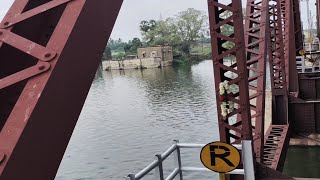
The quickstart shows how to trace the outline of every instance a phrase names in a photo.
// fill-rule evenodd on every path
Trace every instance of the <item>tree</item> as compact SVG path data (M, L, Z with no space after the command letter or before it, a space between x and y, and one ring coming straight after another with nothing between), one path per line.
M190 8L185 11L179 12L176 18L176 22L175 25L177 26L178 32L177 30L177 35L181 38L183 42L190 46L195 44L196 42L201 36L208 28L208 18L205 12L197 10L193 8Z
M137 49L141 47L142 47L143 44L142 43L140 39L138 38L133 38L133 39L128 41L128 43L125 43L124 48L125 53L128 54L135 54L137 53Z
M208 27L207 23L208 19L205 12L197 10L191 8L177 14L174 18L168 18L164 20L161 20L150 23L150 21L142 21L140 24L140 28L144 42L149 46L162 45L170 45L174 47L176 53L189 55L190 53L191 46L195 45L200 38L206 35L208 31Z
M226 24L221 27L221 33L224 35L229 36L233 34L234 32L234 27L227 24ZM226 42L222 45L225 48L229 49L234 47L236 45L233 43L228 41ZM225 11L225 12L221 14L221 18L224 19L230 18L229 17L233 14L229 11Z
M108 45L105 49L105 51L104 51L102 59L105 60L111 60L112 58L112 54L111 49Z
M154 20L148 20L150 21L143 20L145 21L141 21L140 26L140 30L143 32L147 32L154 29L156 26L156 21Z
M117 40L111 39L108 41L108 45L112 51L123 51L123 50L125 43L126 42L123 42L120 38Z

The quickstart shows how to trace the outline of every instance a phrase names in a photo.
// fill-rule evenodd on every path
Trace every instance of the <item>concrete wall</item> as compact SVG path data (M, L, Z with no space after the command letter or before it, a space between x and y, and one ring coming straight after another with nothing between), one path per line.
M173 56L172 47L168 46L164 46L162 47L152 47L142 48L138 48L137 53L138 53L138 57L139 59L150 58L157 57L161 58L162 61L171 61L173 60Z
M103 67L103 70L117 70L134 69L153 68L168 66L172 65L172 61L163 61L158 57L154 58L136 59L129 60L111 61L105 61L102 63Z

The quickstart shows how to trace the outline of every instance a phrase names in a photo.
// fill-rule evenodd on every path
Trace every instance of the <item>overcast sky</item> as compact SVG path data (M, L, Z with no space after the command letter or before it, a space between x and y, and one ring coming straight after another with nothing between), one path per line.
M143 20L147 20L152 19L158 20L160 18L160 14L164 18L166 18L174 15L181 11L185 10L188 8L194 8L200 10L207 11L207 0L124 0L120 13L113 31L111 37L115 39L120 38L126 40L126 41L135 37L140 37L139 27L139 23ZM0 20L1 20L11 5L14 0L0 0ZM306 3L301 1L301 7L302 21L304 21L304 26L307 27ZM310 0L310 8L313 14L315 15L315 0ZM315 16L314 20L315 22Z

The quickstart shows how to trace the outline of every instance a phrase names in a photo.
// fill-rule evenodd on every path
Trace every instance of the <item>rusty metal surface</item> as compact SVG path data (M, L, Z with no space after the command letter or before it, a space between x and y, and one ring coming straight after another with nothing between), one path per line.
M214 70L215 84L217 104L218 119L220 134L220 139L222 142L233 143L239 143L243 140L248 139L252 139L252 132L250 110L249 104L248 81L248 76L246 72L245 49L243 26L242 8L241 1L236 0L232 0L230 4L226 4L226 2L221 0L208 0L209 19L210 23L213 62ZM220 83L226 80L228 84L234 87L234 92L227 98L235 103L235 109L224 118L221 114L221 110L220 105L223 103L220 101L219 88ZM224 26L230 26L234 28L234 33L230 34L225 33L220 29ZM228 48L223 45L227 42L234 43L234 47ZM222 14L226 12L230 12L232 16L223 18ZM230 58L234 58L233 62L230 62Z
M269 6L269 0L247 0L245 22L245 39L247 67L248 73L249 92L250 110L251 110L252 130L254 142L254 147L256 158L258 162L262 162L263 149L264 139L264 125L265 103L265 86L267 54L266 47L267 49L269 27L268 24L269 18L269 14L268 10Z
M286 155L286 153L289 143L290 136L289 125L270 125L265 135L264 159L263 164L272 169L277 170L281 172L282 171Z
M320 73L301 73L299 75L300 93L298 98L294 97L291 97L289 108L290 109L289 116L293 121L293 129L295 133L320 133L320 113L319 115L320 109L320 90L319 92L320 84Z
M293 129L295 133L316 133L317 131L317 122L319 122L320 121L320 117L318 116L318 112L320 111L319 107L320 101L305 101L300 99L295 101L290 102L290 116L288 117L292 118L293 125Z
M288 101L287 94L287 83L285 73L285 69L284 50L282 24L281 15L280 0L271 0L269 8L270 19L269 23L270 31L268 40L268 46L270 74L272 95L272 124L287 124Z
M320 100L320 73L300 73L299 76L299 80L300 98L306 100Z
M37 1L25 0L16 0L2 22L0 31L3 32L0 37L0 76L1 82L0 87L0 153L2 157L0 164L0 179L8 180L21 179L54 179L57 170L74 128L99 63L107 40L111 32L116 18L123 1L77 0L70 1L62 0L41 0Z

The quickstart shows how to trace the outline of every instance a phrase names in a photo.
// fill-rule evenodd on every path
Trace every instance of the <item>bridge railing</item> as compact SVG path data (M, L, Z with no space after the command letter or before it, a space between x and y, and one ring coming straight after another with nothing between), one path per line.
M178 143L180 141L174 141L174 144L162 154L156 154L156 158L153 162L136 174L130 174L124 178L127 180L140 180L154 170L154 174L155 178L153 179L166 180L172 180L176 178L180 180L183 180L183 172L213 172L207 168L201 167L182 167L181 162L181 156L180 149L185 148L193 148L200 149L206 145L204 144ZM254 173L253 156L252 145L251 141L242 141L242 143L238 145L234 145L237 149L241 150L242 154L243 168L245 169L236 169L225 174L235 174L244 175L246 180L254 180ZM174 170L166 177L164 177L163 168L163 161L167 159L172 153L174 157L175 166Z

